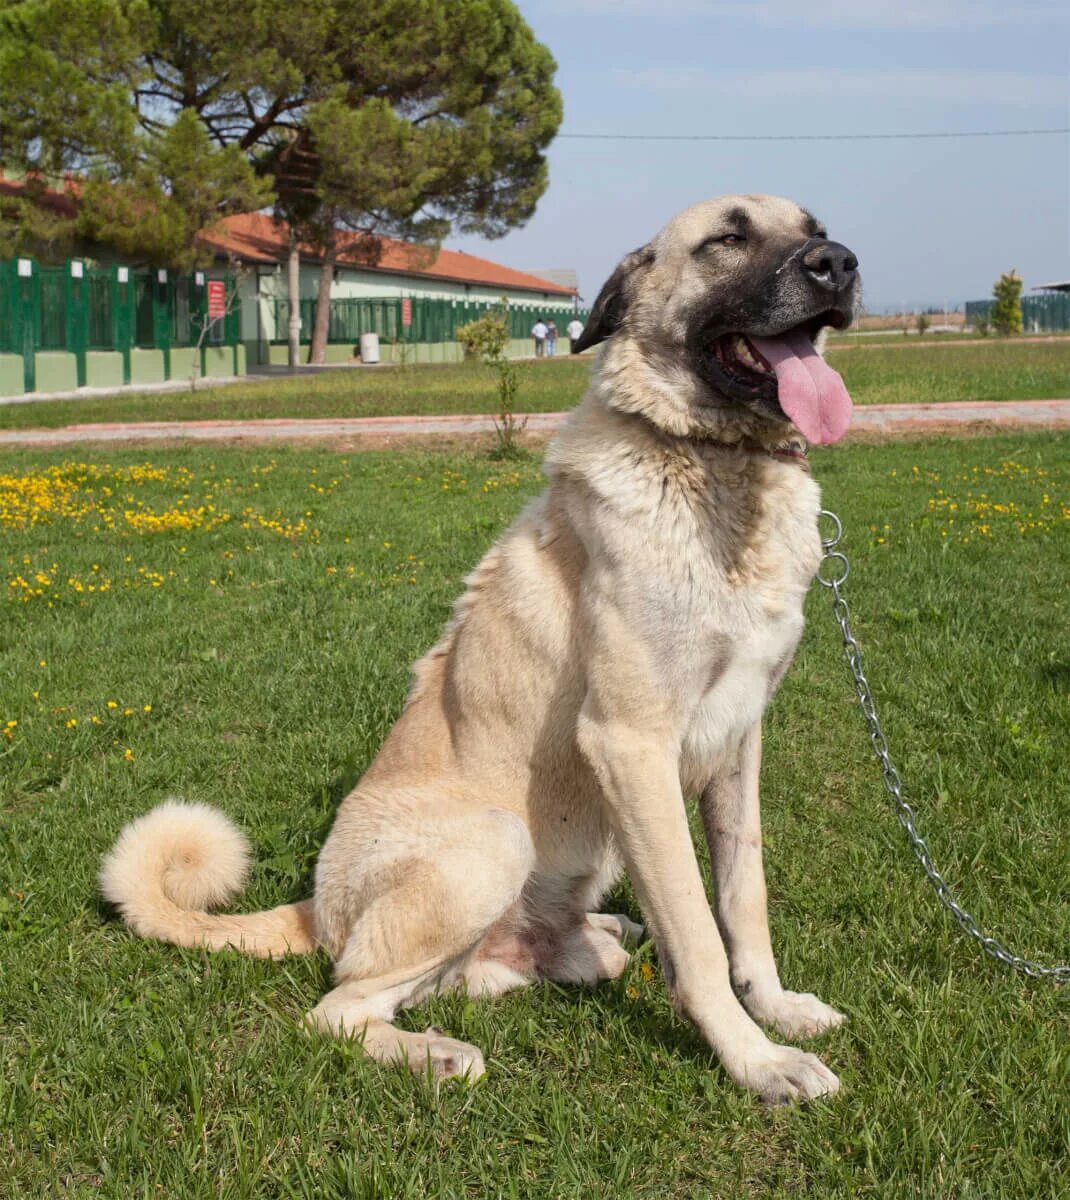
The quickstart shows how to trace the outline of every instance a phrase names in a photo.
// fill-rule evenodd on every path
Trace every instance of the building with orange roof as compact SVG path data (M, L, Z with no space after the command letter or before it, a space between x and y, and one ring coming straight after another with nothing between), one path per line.
M381 327L383 358L395 357L402 343L413 360L444 361L459 359L461 352L454 333L456 325L506 298L511 315L514 354L530 354L528 328L539 317L553 317L563 327L579 307L577 288L505 266L468 253L425 247L386 238L368 238L356 233L341 233L332 289L332 337L327 349L327 361L343 361L354 356L360 326L372 321ZM242 336L250 362L286 362L288 226L261 212L229 217L203 239L222 257L241 264L247 271L242 280ZM309 337L323 256L315 245L300 244L301 264L302 342Z
M561 330L580 308L574 277L547 278L462 252L342 232L333 274L328 362L352 361L359 354L362 335L377 335L381 360L456 361L463 355L455 334L457 327L506 301L512 338L509 352L517 356L532 353L530 329L540 317L555 320ZM32 368L25 370L25 390L50 389L71 383L126 382L147 371L151 379L174 377L174 360L189 358L189 332L183 327L173 331L175 355L159 354L159 337L151 332L150 282L175 293L166 302L174 312L156 318L179 321L206 284L237 268L240 311L234 314L232 337L240 342L232 370L242 372L247 364L285 364L288 305L286 264L290 229L264 212L228 217L201 238L216 254L217 266L184 278L158 269L155 263L131 261L103 244L80 244L65 265L34 264L30 291L59 295L62 275L87 270L96 293L104 294L106 271L128 272L138 285L137 309L141 316L130 338L121 378L115 356L102 345L87 346L76 371L60 344L42 346L36 362L41 378L34 384ZM323 256L315 244L300 244L301 342L310 340ZM36 195L36 201L62 217L75 215L80 198L77 180L68 179L62 187L46 187ZM0 201L24 194L25 181L0 174ZM0 264L0 275L10 275L17 264ZM0 356L13 350L0 335ZM28 312L39 304L33 299L19 303ZM22 322L34 326L46 318L42 315ZM16 366L0 362L12 375ZM52 316L63 324L58 308ZM20 258L18 272L28 264Z

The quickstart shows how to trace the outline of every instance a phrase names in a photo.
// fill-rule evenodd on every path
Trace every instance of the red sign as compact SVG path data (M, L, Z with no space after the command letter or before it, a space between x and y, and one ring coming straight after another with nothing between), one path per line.
M411 298L402 298L401 311L401 315L402 325L407 327L412 325L412 303Z
M226 315L226 297L225 282L221 280L209 280L207 284L208 318L213 321Z

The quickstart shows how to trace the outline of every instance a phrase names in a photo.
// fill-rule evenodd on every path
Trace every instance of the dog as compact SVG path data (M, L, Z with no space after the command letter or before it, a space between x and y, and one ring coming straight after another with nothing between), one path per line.
M541 978L586 985L621 975L641 927L625 916L598 913L599 901L624 869L631 879L676 1008L690 1019L735 1081L773 1104L836 1092L837 1077L813 1054L769 1040L763 1024L794 1040L837 1026L844 1016L814 996L787 991L780 983L769 936L758 799L762 713L793 657L803 627L802 602L820 560L819 491L809 472L804 445L842 437L851 413L848 393L818 353L826 328L847 326L859 299L858 262L811 214L788 200L759 195L726 197L692 206L619 264L597 298L576 352L604 342L587 392L547 451L548 488L523 511L473 571L442 638L418 664L404 709L374 761L340 807L317 864L313 898L254 915L210 915L241 887L249 856L245 839L225 816L206 806L170 801L127 826L101 868L101 889L137 933L187 946L230 947L265 957L327 949L337 984L306 1017L311 1027L356 1038L368 1056L444 1077L484 1073L482 1052L435 1029L416 1034L393 1025L396 1012L447 988L490 997ZM708 902L684 807L697 794L713 866L714 904Z

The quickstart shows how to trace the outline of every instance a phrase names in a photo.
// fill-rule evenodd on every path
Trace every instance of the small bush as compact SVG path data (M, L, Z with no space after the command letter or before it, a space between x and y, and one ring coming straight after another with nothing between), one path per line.
M1023 320L1020 299L1023 286L1022 278L1013 269L1011 272L1002 274L993 289L994 302L990 316L991 324L996 333L1002 336L1008 336L1022 332Z
M506 459L524 456L516 441L516 435L523 430L527 420L518 420L514 414L515 400L519 385L519 367L505 355L510 338L506 312L489 310L484 315L458 328L456 337L464 348L466 357L477 357L496 370L499 409L495 422L498 444L493 453L494 457Z
M509 341L509 333L505 316L499 312L490 310L482 316L458 328L456 334L457 339L465 350L466 357L477 358L490 364L503 357Z

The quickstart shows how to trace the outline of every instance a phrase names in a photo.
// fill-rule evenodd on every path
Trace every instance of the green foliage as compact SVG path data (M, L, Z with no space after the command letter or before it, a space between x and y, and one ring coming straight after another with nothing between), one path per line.
M991 329L990 320L987 316L977 317L974 323L975 330L978 335L983 338L988 338Z
M8 170L27 176L31 186L19 206L6 213L7 244L31 245L42 240L46 219L52 220L54 239L82 236L110 244L127 255L183 269L212 259L212 252L197 246L197 235L227 214L261 207L271 199L270 179L258 179L246 154L238 145L219 145L197 113L206 96L190 66L192 54L202 72L220 56L184 42L172 23L182 8L204 35L224 31L203 5L150 3L145 0L28 0L0 9L0 103L0 159ZM78 174L77 209L60 228L59 215L43 209L32 188L67 171ZM232 5L226 67L235 71L237 6ZM163 80L180 80L185 103L174 107ZM169 48L161 39L166 32L176 32L176 44Z
M216 147L192 110L182 110L173 123L148 141L143 157L127 180L116 182L104 177L91 177L85 186L78 227L85 236L117 248L121 253L185 271L213 260L214 250L197 239L199 234L210 231L223 217L236 212L255 210L271 201L270 180L258 177L244 153L236 146Z
M329 259L335 251L334 228L339 225L369 234L368 252L376 255L375 236L390 235L434 245L453 227L495 238L530 218L548 180L544 152L561 120L561 99L553 83L555 64L547 49L538 43L511 0L339 0L331 7L328 70L319 67L296 131L281 135L283 146L271 158L282 208L290 215L298 211ZM309 354L316 362L326 338L325 319L315 329ZM330 277L326 270L321 277L319 311L326 314Z
M526 424L526 419L518 420L514 412L520 377L518 365L508 358L509 330L505 310L508 302L503 299L503 311L490 310L480 317L457 329L457 338L469 356L477 357L495 370L498 401L495 429L498 441L494 456L501 458L520 458L523 452L516 442L516 437Z
M316 183L322 204L339 209L342 219L359 227L440 236L444 226L421 228L420 221L451 221L459 230L497 237L530 218L548 180L544 151L555 134L562 116L561 98L553 84L554 58L537 40L511 0L335 0L328 53L333 86L315 95L305 120L317 158Z
M466 356L477 358L488 363L497 362L504 354L509 342L509 331L505 316L500 311L488 310L484 315L458 328L456 333L457 339L464 348Z
M131 91L144 82L140 59L148 44L152 20L145 0L6 0L0 6L0 164L10 173L30 172L55 177L70 169L82 171L90 165L122 170L133 159L136 118Z
M1020 299L1023 287L1023 280L1013 271L1001 274L993 289L994 302L990 316L992 326L997 335L1006 336L1022 332L1023 323Z
M920 313L917 317L916 322L916 328L919 336L924 336L930 325L930 319L928 315L924 313Z
M45 263L58 261L72 254L76 246L77 220L73 208L66 205L53 205L43 202L44 185L41 180L30 178L20 195L0 195L0 260L22 254L31 255Z
M142 80L135 63L144 45L149 23L146 5L138 0L8 0L0 5L0 170L27 179L23 195L0 199L0 254L30 253L46 261L70 254L78 238L77 216L73 205L42 203L47 180L60 180L66 171L95 168L119 173L135 159L136 125L130 91Z
M0 5L0 166L53 178L66 169L87 176L80 233L110 242L125 253L180 267L198 262L197 234L223 215L275 203L276 212L324 249L321 292L329 292L338 226L363 232L369 261L375 261L383 234L437 244L450 228L496 237L529 219L547 183L545 152L562 118L561 98L553 84L555 64L510 0L329 0L312 6L265 0L8 0ZM25 205L8 211L0 244L14 243L11 227L27 224ZM322 295L312 357L327 339L327 295Z

